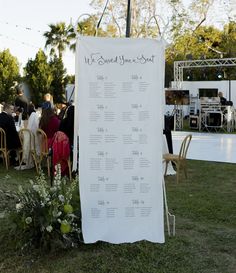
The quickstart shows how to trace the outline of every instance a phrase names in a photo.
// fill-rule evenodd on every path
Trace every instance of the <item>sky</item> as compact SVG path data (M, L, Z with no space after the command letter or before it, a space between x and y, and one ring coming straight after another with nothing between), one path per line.
M30 58L34 59L37 52L40 48L44 49L45 41L43 34L44 32L49 30L48 24L52 23L54 24L63 21L68 24L72 21L74 24L81 15L81 20L82 19L86 19L86 16L81 14L93 11L89 5L90 0L35 0L0 0L0 51L9 48L12 55L16 56L20 63L21 71L22 69ZM74 54L69 51L65 53L64 60L65 65L69 74L74 74Z
M9 48L12 55L16 56L20 64L21 71L30 58L34 59L37 52L40 48L44 49L45 41L43 34L44 32L49 30L48 24L52 23L54 24L63 21L68 24L72 21L74 25L79 17L82 19L86 19L85 13L91 13L95 11L89 6L90 0L42 0L38 1L30 0L0 0L0 51ZM63 57L64 63L67 69L68 74L74 74L75 70L75 58L73 53L68 50ZM224 10L217 8L212 18L218 18L218 14L220 13L224 15ZM236 0L218 0L221 2L229 1L236 2ZM184 0L186 5L191 0Z

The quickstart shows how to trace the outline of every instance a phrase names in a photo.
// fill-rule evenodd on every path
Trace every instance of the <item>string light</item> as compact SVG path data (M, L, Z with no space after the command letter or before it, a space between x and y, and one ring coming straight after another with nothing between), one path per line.
M1 24L9 25L13 26L17 28L21 28L26 30L29 31L35 31L39 33L44 33L44 31L38 30L32 28L27 26L23 26L18 24L12 24L8 22L6 22L0 21Z
M0 37L6 38L6 39L18 42L22 44L33 48L40 49L40 47L38 46L33 45L22 41L18 40L7 35L1 34L0 32Z

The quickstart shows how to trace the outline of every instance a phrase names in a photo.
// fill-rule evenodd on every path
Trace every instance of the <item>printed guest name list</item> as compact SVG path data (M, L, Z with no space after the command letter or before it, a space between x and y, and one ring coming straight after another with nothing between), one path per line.
M101 240L114 243L131 242L144 239L155 242L164 242L163 227L163 210L161 181L162 177L161 160L162 129L161 124L161 103L160 94L162 87L161 71L162 55L162 45L155 41L145 40L94 38L83 37L79 42L79 129L79 163L83 234L85 241L89 243Z

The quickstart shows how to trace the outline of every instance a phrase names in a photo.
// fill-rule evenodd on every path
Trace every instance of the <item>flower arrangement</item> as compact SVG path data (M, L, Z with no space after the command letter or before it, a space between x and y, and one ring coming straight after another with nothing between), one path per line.
M11 213L11 218L15 224L15 229L20 237L20 241L23 249L27 246L44 247L51 248L53 244L58 243L63 247L76 247L81 240L81 226L80 207L78 187L78 179L74 179L71 183L67 182L66 178L61 177L60 165L56 165L56 172L52 186L49 185L42 171L35 181L31 180L29 188L25 190L20 187L17 196L16 210Z

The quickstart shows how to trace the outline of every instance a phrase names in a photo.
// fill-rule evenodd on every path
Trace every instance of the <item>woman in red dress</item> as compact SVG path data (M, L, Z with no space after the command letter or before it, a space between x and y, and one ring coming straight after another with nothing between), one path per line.
M42 115L39 124L39 128L43 130L46 134L48 138L48 145L49 149L51 147L54 134L59 130L60 122L59 118L55 114L53 109L49 107L50 108L42 109Z

